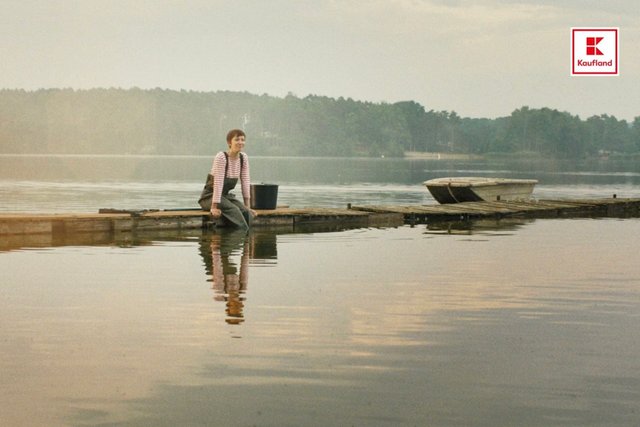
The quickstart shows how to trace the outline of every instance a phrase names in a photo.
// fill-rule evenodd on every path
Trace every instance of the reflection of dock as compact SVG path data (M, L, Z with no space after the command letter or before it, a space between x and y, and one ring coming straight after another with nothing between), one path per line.
M498 235L511 234L518 229L535 221L534 219L522 218L512 217L514 218L505 218L499 219L495 218L481 219L466 219L451 221L441 221L431 222L426 225L426 234L437 235Z
M607 198L583 200L547 200L476 202L440 205L382 206L351 206L345 209L333 208L281 208L260 212L254 221L254 226L302 230L306 227L321 227L349 228L383 226L396 226L405 223L425 223L480 218L492 218L497 219L509 217L537 218L554 217L613 217L640 216L640 199ZM169 210L123 211L106 210L102 213L90 214L34 214L0 213L0 234L3 240L17 235L48 235L57 236L73 233L111 233L156 230L175 230L207 228L214 224L208 214L199 210Z

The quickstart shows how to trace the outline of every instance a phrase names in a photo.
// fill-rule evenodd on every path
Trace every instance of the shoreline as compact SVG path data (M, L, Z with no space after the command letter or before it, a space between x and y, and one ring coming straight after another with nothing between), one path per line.
M434 152L424 152L406 151L403 156L408 159L429 160L473 160L482 159L485 157L481 155L472 154L456 153Z

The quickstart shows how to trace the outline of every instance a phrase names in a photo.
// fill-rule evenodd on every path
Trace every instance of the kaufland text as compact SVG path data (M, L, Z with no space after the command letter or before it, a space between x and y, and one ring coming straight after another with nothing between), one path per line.
M613 64L613 60L605 61L601 61L594 59L590 61L587 61L580 59L577 60L577 65L582 67L583 66L587 67L592 66L612 66Z

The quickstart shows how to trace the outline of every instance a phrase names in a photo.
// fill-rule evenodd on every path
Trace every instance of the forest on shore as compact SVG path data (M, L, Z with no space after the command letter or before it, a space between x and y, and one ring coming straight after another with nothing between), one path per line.
M291 94L284 97L225 91L210 92L180 91L161 89L111 89L82 90L66 89L43 89L32 91L13 89L0 89L0 153L41 154L129 154L208 155L225 148L225 133L232 128L243 128L247 134L247 150L253 155L294 156L377 156L400 157L406 152L452 153L482 155L515 155L578 159L605 155L621 156L640 155L640 115L630 122L605 114L582 119L576 115L548 108L531 108L524 106L513 111L510 116L493 119L460 117L456 112L428 110L417 102L376 103L311 95L301 98Z

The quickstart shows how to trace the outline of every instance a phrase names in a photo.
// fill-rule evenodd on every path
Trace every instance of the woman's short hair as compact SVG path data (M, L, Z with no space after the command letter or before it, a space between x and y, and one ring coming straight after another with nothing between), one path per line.
M228 132L226 137L227 143L229 143L233 140L232 139L238 136L246 136L243 130L239 129L233 129Z

